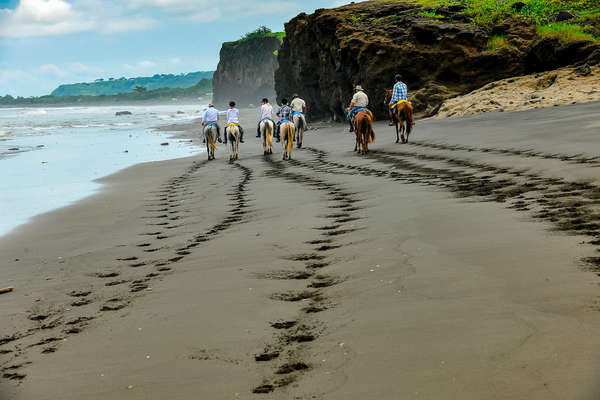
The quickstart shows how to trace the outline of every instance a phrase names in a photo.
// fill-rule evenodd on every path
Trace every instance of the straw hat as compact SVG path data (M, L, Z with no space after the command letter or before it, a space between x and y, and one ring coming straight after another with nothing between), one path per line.
M363 89L361 85L357 85L356 87L355 85L355 90L359 91L363 91Z

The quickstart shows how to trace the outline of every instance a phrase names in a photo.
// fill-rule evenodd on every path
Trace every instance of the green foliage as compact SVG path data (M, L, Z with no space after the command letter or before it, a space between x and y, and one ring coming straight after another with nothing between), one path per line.
M108 95L133 92L136 86L142 86L149 90L153 90L161 88L185 88L194 86L203 79L211 79L214 71L202 71L192 73L175 75L171 74L156 74L151 77L140 77L127 79L123 77L116 79L110 78L107 80L99 79L90 83L81 83L61 85L50 94L53 96L76 96L87 95L91 96Z
M207 97L212 91L212 78L210 79L203 79L193 86L186 88L163 88L152 90L146 90L146 88L139 86L144 90L137 90L133 92L110 95L103 95L95 96L85 95L45 96L25 98L21 97L13 98L10 94L0 98L0 105L46 105L75 104L128 103L142 101L170 101L174 98L181 99L196 99L200 97Z
M276 56L277 58L278 54L278 50L274 50L276 51L273 51L274 56Z
M554 22L559 11L567 10L575 14L578 18L572 22L600 21L600 2L596 0L378 0L382 2L393 2L400 1L420 5L433 10L444 7L453 6L464 6L464 13L470 16L475 24L486 26L490 26L509 17L522 18L534 22L538 25L546 25ZM525 5L520 11L512 6L518 1L522 1ZM423 11L425 17L433 17L430 11Z
M273 32L265 26L261 26L253 31L247 33L237 41L227 42L223 43L237 47L241 43L251 39L265 37L276 37L282 44L285 37L285 32Z
M488 39L488 43L483 51L486 52L492 52L498 49L502 48L506 48L515 47L509 43L503 35L493 35Z
M555 37L562 41L577 40L600 41L600 39L595 38L592 34L585 31L583 27L560 22L555 22L545 25L538 26L537 31L540 36L547 37Z
M436 12L437 11L429 11L425 10L418 13L419 16L428 18L437 19L442 19L445 18L441 15L437 15Z

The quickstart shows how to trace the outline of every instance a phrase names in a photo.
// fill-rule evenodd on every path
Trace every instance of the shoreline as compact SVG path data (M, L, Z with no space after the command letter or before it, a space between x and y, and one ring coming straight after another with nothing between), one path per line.
M352 153L353 136L342 132L346 125L319 125L305 135L305 149L293 151L293 162L281 162L281 144L275 144L273 157L264 158L259 144L253 137L250 113L242 121L247 133L238 163L227 164L225 147L220 144L216 161L208 162L200 156L137 164L103 178L102 191L73 205L46 214L0 243L4 264L2 286L15 286L13 293L0 295L0 367L6 379L0 383L0 393L7 399L43 399L245 398L263 390L270 399L300 398L347 399L419 397L480 399L492 396L538 399L595 398L600 392L596 374L600 364L600 315L596 308L598 276L579 261L596 254L592 227L594 215L585 208L600 186L600 154L592 153L595 140L594 117L600 110L600 103L508 114L489 114L449 120L418 120L409 145L394 145L395 135L385 121L376 123L377 137L367 158ZM587 220L566 224L565 204L570 204ZM572 135L563 135L564 127L575 125ZM196 136L194 124L183 135Z
M17 216L6 220L0 234L0 239L36 216L73 204L92 195L102 188L98 184L103 178L128 167L149 161L187 157L193 152L200 154L205 151L197 141L164 132L159 128L171 122L157 120L154 126L138 126L136 120L123 122L119 120L110 124L105 122L82 126L69 126L68 120L58 122L51 134L41 134L36 138L29 138L18 133L14 136L5 140L5 147L15 151L7 152L3 160L10 163L4 167L8 170L14 168L22 171L26 168L36 172L36 164L42 163L40 172L58 186L71 186L71 192L65 199L51 198L40 204L32 203ZM84 139L90 137L95 146L99 145L94 151L103 155L105 162L101 164L98 155L93 165L89 165L83 174L70 174L69 178L62 172L73 167L72 162L55 165L57 156L60 163L60 152L87 151ZM12 181L20 177L21 181L14 181L18 186L19 193L27 190L30 186L41 194L51 191L50 187L35 189L41 183L27 177L27 173L21 171ZM111 135L105 135L106 126L116 126L120 128L119 134L123 137L111 139L102 139ZM54 135L62 136L71 135L82 139L56 141L52 140ZM157 148L164 141L172 143L168 148ZM31 153L40 150L44 153L39 155ZM74 127L81 130L72 133ZM4 182L8 187L10 180ZM85 111L89 107L80 107ZM75 157L67 156L74 161ZM22 185L18 182L29 182Z

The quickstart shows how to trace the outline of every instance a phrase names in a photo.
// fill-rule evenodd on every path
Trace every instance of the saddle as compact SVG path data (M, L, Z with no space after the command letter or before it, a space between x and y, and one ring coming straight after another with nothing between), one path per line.
M217 128L218 128L217 124L214 122L208 122L204 125L207 126L211 125L213 126Z
M232 122L228 124L224 127L227 128L231 126L237 126L237 127L241 126L237 123Z
M262 118L259 122L259 124L266 120L273 122L273 120L269 117L264 117L266 118Z
M396 107L400 104L403 103L407 103L412 106L412 103L410 101L406 100L399 100L390 107L392 109Z
M292 117L299 114L299 115L303 115L303 114L302 112L294 111L293 111L291 115L292 115Z
M293 122L287 119L282 119L284 120L280 120L279 123L280 124L287 123L291 123Z

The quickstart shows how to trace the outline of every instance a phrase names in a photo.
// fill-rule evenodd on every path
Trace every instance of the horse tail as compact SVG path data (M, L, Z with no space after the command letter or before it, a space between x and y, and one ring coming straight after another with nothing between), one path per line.
M412 128L414 124L413 115L413 110L411 105L410 104L406 104L406 108L405 106L403 110L404 111L404 115L406 122L406 133L407 137L411 134Z
M295 128L293 124L287 124L287 130L286 134L288 139L288 148L290 155L293 150L294 134L294 130Z
M265 123L265 133L266 137L269 147L271 147L273 146L272 139L272 133L273 125L271 122L267 121Z
M217 148L214 138L214 136L211 129L211 133L209 136L208 141L209 139L209 144L210 150L214 152Z
M205 128L205 136L209 145L209 147L211 151L215 151L217 148L214 138L214 134L213 129L215 129L211 126L209 126Z

